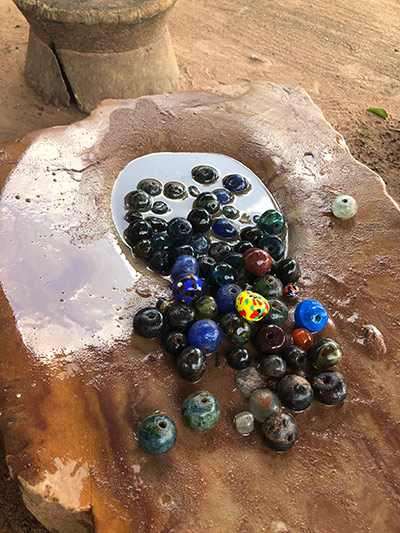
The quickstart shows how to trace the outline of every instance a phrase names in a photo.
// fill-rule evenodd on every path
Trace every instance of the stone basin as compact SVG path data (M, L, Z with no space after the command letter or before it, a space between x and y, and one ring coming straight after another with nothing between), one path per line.
M398 241L400 214L398 205L388 196L382 179L352 158L342 137L325 120L304 90L257 82L243 87L221 87L208 91L151 96L127 101L106 101L84 122L40 131L0 145L1 212L0 245L1 254L0 429L4 432L8 466L13 478L19 482L26 506L51 532L151 532L342 532L395 531L400 519L399 492L399 336L400 310L397 300L400 272ZM158 340L145 340L132 333L132 317L137 310L170 293L168 282L152 273L131 256L114 227L109 200L116 176L131 160L152 152L217 152L239 160L262 180L282 208L288 223L289 255L297 258L302 268L301 296L321 300L329 311L330 321L322 333L343 345L344 359L339 368L349 384L349 394L343 406L328 408L314 402L309 410L297 415L300 439L288 454L278 454L266 448L259 430L244 439L231 426L234 415L246 408L246 402L234 385L234 373L222 358L211 360L205 378L195 385L181 381ZM156 457L145 453L137 443L139 421L159 408L174 419L178 429L178 442L170 453ZM183 425L179 416L182 401L192 390L209 390L221 403L221 420L214 430L199 435ZM348 221L334 219L329 209L337 194L351 194L359 204L358 216Z

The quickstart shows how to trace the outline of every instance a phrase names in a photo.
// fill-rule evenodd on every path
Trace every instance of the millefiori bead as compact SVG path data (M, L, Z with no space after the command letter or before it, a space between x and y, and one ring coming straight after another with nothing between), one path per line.
M199 277L193 274L185 274L177 277L174 282L172 287L174 294L175 298L180 302L187 304L191 303L198 299L202 296L203 288L202 282Z
M298 286L292 283L289 283L283 287L283 295L290 298L294 298L298 296L299 290Z
M269 303L264 297L259 294L255 293L251 291L243 291L236 297L236 308L239 314L244 318L249 321L258 321L266 317L270 309Z

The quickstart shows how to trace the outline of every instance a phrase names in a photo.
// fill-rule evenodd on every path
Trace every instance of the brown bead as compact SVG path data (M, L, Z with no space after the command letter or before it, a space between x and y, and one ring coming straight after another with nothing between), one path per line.
M254 343L257 349L264 354L270 354L279 352L285 344L286 340L284 332L281 327L271 324L264 326L260 328L256 334L254 339Z
M313 343L313 339L312 335L307 329L303 328L298 328L293 331L292 335L293 341L294 344L299 347L306 351L311 347Z
M245 269L247 271L257 276L261 276L265 274L270 270L272 263L272 259L269 253L261 249L255 248L251 248L245 252L241 260L241 264Z

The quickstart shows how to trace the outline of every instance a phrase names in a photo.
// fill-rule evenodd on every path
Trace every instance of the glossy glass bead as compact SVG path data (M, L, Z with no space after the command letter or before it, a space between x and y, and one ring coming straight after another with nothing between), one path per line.
M238 253L243 254L249 249L254 247L252 243L248 241L241 241L235 245L234 250L234 251Z
M268 301L262 296L258 294L251 291L242 291L237 297L235 302L236 308L239 314L248 321L252 321L256 322L266 317L269 312L270 308Z
M215 300L212 296L207 296L202 296L202 297L194 303L194 309L196 313L196 317L198 320L203 319L207 319L214 320L218 314L218 308L217 304Z
M232 248L229 244L225 242L217 241L218 242L213 242L210 246L208 253L209 256L215 259L216 262L221 262L223 261L225 256L232 252Z
M173 263L173 258L169 252L165 250L153 252L148 261L148 266L153 270L161 274L168 275L170 274Z
M234 424L237 432L244 436L249 435L254 429L254 416L251 412L247 411L243 411L234 417Z
M203 319L195 322L190 328L188 334L188 338L190 345L200 347L207 355L217 350L221 343L222 339L222 330L218 324L212 320L208 319Z
M214 234L218 237L222 239L237 239L239 232L237 226L232 222L226 218L222 217L214 220L212 227Z
M157 301L156 306L156 308L161 312L164 314L167 310L169 306L175 303L174 300L169 300L162 298L161 298Z
M205 235L197 233L193 235L192 239L190 242L190 244L193 248L196 255L206 255L210 246L210 241Z
M171 331L166 337L164 341L164 345L167 352L172 355L176 357L189 345L187 337L183 332L179 331Z
M277 392L280 399L284 406L294 411L302 411L310 406L314 395L313 390L309 382L305 379L297 375L291 374L283 377L279 382Z
M130 224L140 219L143 219L143 215L139 211L131 210L133 211L128 211L124 216L124 220L125 220Z
M154 202L151 209L153 213L157 215L161 215L165 214L169 211L169 207L168 204L163 201L159 200L158 200Z
M255 276L246 271L242 266L237 266L239 267L234 267L236 272L236 283L241 286L243 287L247 287L247 286L251 287L254 282L255 278Z
M241 267L240 266L242 257L242 254L234 252L230 252L225 256L223 261L231 266L236 269Z
M203 208L193 208L188 214L187 218L192 225L194 233L204 233L208 231L211 227L212 221L211 217L207 210Z
M136 210L141 212L145 212L149 210L152 204L152 200L151 196L142 190L136 190L129 193L125 196L125 207L130 210Z
M167 198L175 200L181 199L185 197L186 193L186 188L182 183L176 182L168 182L164 187L164 194Z
M294 445L298 437L298 429L297 424L293 416L285 412L280 412L272 415L262 424L262 432L268 446L275 451L287 451Z
M231 283L235 283L236 279L236 274L235 269L226 263L218 263L210 268L207 278L211 288L216 291L222 286Z
M259 220L261 215L259 214L255 214L254 216L253 214L252 221L256 224L257 224Z
M148 216L144 219L151 225L152 228L154 233L159 233L166 232L167 230L168 224L166 220L162 218L154 216Z
M228 364L232 369L240 371L248 367L251 362L251 358L250 354L246 348L241 347L237 347L232 350L227 354L226 359Z
M285 361L280 355L276 354L272 354L263 358L260 363L259 368L260 373L264 376L276 378L280 378L284 376L287 370L287 366Z
M285 247L283 241L278 236L272 235L268 235L261 237L257 244L257 247L264 250L268 252L275 261L279 261L283 256L285 251Z
M240 231L240 236L241 240L247 242L251 242L254 246L252 247L256 247L257 244L264 235L264 233L261 229L256 226L252 225L254 226L248 226L244 228Z
M168 251L172 243L172 242L167 232L163 232L159 233L155 233L152 237L151 240L151 244L153 251Z
M261 327L256 333L254 339L254 343L256 347L261 353L266 354L276 353L280 352L284 345L286 341L285 335L283 331L280 327L273 324L269 324Z
M322 330L328 322L328 313L323 304L318 301L310 299L306 299L299 303L296 308L294 318L296 325L300 328L304 328L312 332L316 332Z
M194 383L201 379L206 371L207 365L207 359L205 353L200 348L188 345L178 356L177 361L177 368L180 376L186 381Z
M304 367L307 361L307 353L303 349L295 345L291 345L284 348L281 353L282 356L285 360L287 364L291 369L296 370Z
M282 291L283 287L282 283L278 278L271 274L268 273L263 276L257 278L252 286L253 290L268 299L278 298L282 296Z
M139 190L143 190L144 191L151 196L156 196L162 193L162 184L157 180L149 178L150 179L145 179L140 181L137 186L138 191Z
M208 255L204 255L197 258L200 270L200 275L205 277L208 275L209 271L212 266L216 265L216 260Z
M205 209L209 214L213 215L217 213L220 209L220 203L217 197L214 193L210 192L204 192L199 195L194 202L194 206L196 207Z
M228 174L223 179L223 183L224 187L234 194L238 194L246 192L249 188L249 183L245 177L239 174Z
M318 370L326 370L339 363L343 357L343 351L339 344L328 338L323 338L312 345L307 354L308 360L313 367Z
M148 338L155 338L163 332L164 326L164 318L162 313L156 308L151 307L147 307L140 310L135 314L133 322L133 326L136 333L143 337Z
M179 276L187 274L193 274L198 276L200 272L200 268L198 264L197 260L194 256L190 255L180 255L175 261L171 271L171 278L175 279Z
M233 343L240 346L244 344L248 341L250 337L251 331L250 327L247 321L243 318L232 312L233 313L228 313L223 316L220 322L221 329L229 340Z
M174 422L167 416L163 414L153 414L142 421L139 427L138 436L139 442L144 450L152 454L157 455L168 452L175 444L177 437L177 430Z
M217 189L212 192L217 196L217 197L221 205L225 205L228 204L234 200L234 198L230 191L226 189Z
M199 183L204 184L209 184L213 183L218 180L219 175L218 171L214 168L210 166L204 165L200 165L192 168L192 178Z
M188 330L195 320L195 310L190 306L175 302L168 306L165 312L165 317L168 325L170 329L174 331L187 332Z
M195 254L194 250L192 246L188 244L183 244L178 246L176 245L172 245L169 250L171 255L174 262L182 255L188 255L195 256Z
M185 274L177 277L174 281L172 288L175 298L180 302L186 304L193 302L201 297L203 292L203 286L202 282L199 277L193 274Z
M292 283L289 283L283 287L283 294L285 297L294 298L298 296L299 290L298 286Z
M262 230L271 235L278 235L282 233L285 228L285 219L283 213L273 209L265 211L259 218L258 225Z
M222 207L222 213L225 217L229 219L234 219L232 220L239 218L240 214L240 212L235 206L231 205L226 205Z
M265 381L263 377L253 366L250 366L245 369L237 373L235 377L235 383L238 388L245 398L249 398L253 391L267 387Z
M134 222L130 224L124 233L124 237L126 241L129 246L133 247L138 241L146 239L151 239L153 232L152 228L150 224L144 220L139 219Z
M253 248L246 251L243 255L242 259L241 264L247 271L256 276L262 276L267 273L270 269L272 265L272 259L270 255L265 251L257 248Z
M295 345L301 348L306 351L308 351L310 347L311 347L313 343L313 339L312 334L306 329L302 328L298 328L293 331L292 336L293 341Z
M265 320L267 322L278 326L282 326L286 322L288 318L288 307L281 301L277 299L270 299L268 301L270 308L269 312Z
M228 284L219 288L216 294L215 299L219 309L224 314L230 312L234 312L236 309L236 298L242 291L241 287L235 284Z
M336 405L344 401L347 395L347 385L345 380L339 372L333 371L324 371L313 378L312 385L314 392L315 398L322 403L326 405Z
M282 261L277 265L276 272L276 276L281 280L284 285L295 282L301 277L301 271L299 266L296 260L291 258Z
M145 239L136 243L135 247L134 248L134 252L135 256L146 259L148 259L151 255L153 251L151 244L151 240Z
M180 217L174 217L168 222L168 226L167 231L169 236L174 243L181 244L186 244L190 242L192 238L193 234L193 229L191 223L187 219Z
M194 197L197 197L200 193L200 191L197 186L193 185L192 185L188 187L189 194Z
M282 406L280 401L277 395L273 393L269 388L263 388L265 389L255 390L251 395L249 401L249 409L253 414L256 420L262 423L271 415L282 410Z
M341 195L336 197L331 206L332 212L335 217L344 220L350 219L356 215L358 208L356 200L352 196L346 195Z
M182 405L182 417L185 424L195 431L206 431L211 429L218 423L220 416L220 408L217 400L213 395L206 391L199 391L191 394L185 399Z

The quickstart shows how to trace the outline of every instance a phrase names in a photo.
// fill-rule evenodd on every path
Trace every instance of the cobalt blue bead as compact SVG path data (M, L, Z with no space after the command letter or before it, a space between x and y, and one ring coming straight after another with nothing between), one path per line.
M328 320L328 314L323 304L318 301L312 299L308 299L301 302L297 305L294 316L297 327L304 328L312 332L316 332L322 330L325 326Z
M191 255L180 255L176 260L172 268L171 273L171 278L174 279L181 275L188 274L194 274L198 276L200 272L200 269L196 258Z
M217 197L220 203L223 205L227 204L233 201L234 198L230 191L226 189L218 189L213 191L214 193Z
M153 414L143 420L140 425L138 435L139 441L144 450L152 454L156 454L156 455L168 452L175 444L177 437L177 430L174 422L167 416L163 414Z
M193 248L196 254L203 255L207 254L210 245L210 241L209 240L205 235L201 234L194 234L190 243L190 244Z
M235 283L236 279L236 273L233 267L226 263L218 263L211 267L208 273L207 278L212 289L217 290L221 287L230 283Z
M239 233L236 225L229 220L225 218L217 218L213 223L212 229L217 236L223 239L233 239L237 237Z
M245 177L239 174L231 174L223 177L223 184L226 189L235 194L242 193L246 191L249 187L249 183Z
M276 236L272 236L268 235L261 238L258 242L257 247L264 250L268 252L275 261L279 261L283 256L285 251L285 247L283 242L280 238Z
M226 314L227 313L236 311L236 299L238 295L242 292L242 288L235 284L228 284L219 288L217 292L215 297L218 307L222 313Z
M174 282L172 287L174 294L175 298L181 303L188 304L198 299L202 296L203 290L203 284L200 278L193 274L185 274L187 275L182 275L176 278Z
M201 348L207 355L217 350L221 343L222 339L222 331L218 324L212 320L204 319L196 322L189 328L188 336L189 344Z

